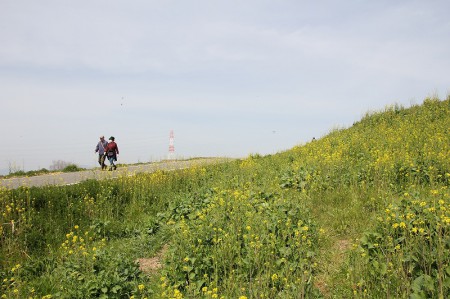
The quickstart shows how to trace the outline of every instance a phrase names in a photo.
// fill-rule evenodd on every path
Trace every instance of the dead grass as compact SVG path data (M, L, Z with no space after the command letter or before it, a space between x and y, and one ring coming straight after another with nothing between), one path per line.
M141 271L150 275L154 273L162 267L162 263L161 262L168 248L168 245L164 245L161 249L161 250L157 252L155 256L150 258L140 258L136 261L140 264L139 265Z

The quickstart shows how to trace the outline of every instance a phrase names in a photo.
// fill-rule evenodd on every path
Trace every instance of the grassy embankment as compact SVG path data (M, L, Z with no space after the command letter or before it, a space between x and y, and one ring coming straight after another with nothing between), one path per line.
M26 177L37 176L51 173L70 172L76 172L81 171L86 169L82 168L81 168L74 164L71 164L67 166L60 170L48 170L45 168L38 170L25 171L21 170L15 171L10 171L10 173L6 175L0 175L0 179L5 179L19 177Z
M348 129L335 130L317 140L275 155L265 156L252 155L242 160L169 172L162 171L101 181L90 180L77 185L61 187L27 188L0 191L0 266L1 292L7 298L240 298L444 298L450 297L450 158L450 98L443 101L427 98L422 105L406 108L394 106L377 113L369 113ZM137 259L154 257L164 247L163 268L143 272L136 263Z

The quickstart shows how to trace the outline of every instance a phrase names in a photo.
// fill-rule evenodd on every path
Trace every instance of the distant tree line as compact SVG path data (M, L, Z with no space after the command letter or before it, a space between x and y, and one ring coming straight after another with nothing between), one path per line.
M24 170L14 164L9 163L9 174L5 176L0 176L0 177L4 177L25 176L31 176L43 174L51 172L56 172L60 171L65 172L74 172L84 170L84 168L79 168L75 163L59 160L55 161L52 161L52 165L50 165L49 170L45 168L38 170L34 170L25 172Z
M52 161L52 165L48 168L53 171L62 170L66 167L72 164L74 164L73 163L61 160Z

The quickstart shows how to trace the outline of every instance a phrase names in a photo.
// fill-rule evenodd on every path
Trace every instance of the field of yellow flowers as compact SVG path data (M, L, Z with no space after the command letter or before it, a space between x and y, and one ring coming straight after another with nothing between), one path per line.
M117 179L89 180L70 186L25 187L0 190L0 298L352 298L450 298L450 97L445 100L429 98L419 105L406 108L396 105L368 114L349 128L335 129L321 138L274 155L262 156L255 154L243 159L209 165L199 165L176 171L157 171L153 173L125 174ZM137 261L161 255L160 267L145 270Z

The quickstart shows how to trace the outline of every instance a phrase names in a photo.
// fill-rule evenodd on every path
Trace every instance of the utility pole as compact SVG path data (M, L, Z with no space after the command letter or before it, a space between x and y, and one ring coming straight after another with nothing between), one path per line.
M169 140L169 146L168 159L170 160L174 159L175 155L174 142L174 134L173 130L170 131Z

